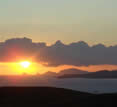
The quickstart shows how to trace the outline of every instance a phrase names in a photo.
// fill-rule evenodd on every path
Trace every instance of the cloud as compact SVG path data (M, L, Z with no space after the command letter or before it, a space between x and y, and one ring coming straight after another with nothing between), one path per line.
M25 38L14 38L12 39L7 40L4 42L0 43L0 61L2 62L17 61L21 59L31 58L31 57L36 55L38 54L38 50L41 48L47 47L46 46L46 44L44 43L33 43L31 39Z
M107 47L105 45L101 44L90 46L86 43L84 41L80 41L75 43L72 43L67 45L63 43L60 41L58 41L54 44L50 46L47 46L46 43L35 43L31 41L33 40L26 38L15 38L7 40L4 42L0 43L0 61L3 62L12 61L16 61L22 58L31 58L38 62L42 62L45 63L46 66L50 66L69 65L80 66L97 65L108 64L113 65L117 65L117 46L113 46Z
M108 64L115 65L117 64L117 46L113 46L107 47L101 44L95 45L91 47L92 46L90 46L86 43L82 41L76 43L72 43L68 45L66 45L59 41L58 40L55 44L49 47L42 49L40 53L40 57L41 59L39 60L43 61L48 62L49 67L50 66L67 65L83 66L94 65Z

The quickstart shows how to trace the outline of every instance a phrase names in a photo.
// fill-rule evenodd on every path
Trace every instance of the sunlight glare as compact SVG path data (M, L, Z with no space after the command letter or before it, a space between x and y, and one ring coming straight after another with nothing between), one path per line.
M28 61L24 61L19 64L24 68L27 68L32 64Z

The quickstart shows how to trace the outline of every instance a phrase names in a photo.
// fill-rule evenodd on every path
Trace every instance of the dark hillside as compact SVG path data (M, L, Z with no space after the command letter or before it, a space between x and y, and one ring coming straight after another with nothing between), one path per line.
M43 87L7 87L3 88L0 88L0 107L100 107L97 105L105 105L102 107L113 107L110 105L115 104L117 105L115 99L117 98L117 94L103 95L95 95L87 93L80 92L76 91L59 88Z

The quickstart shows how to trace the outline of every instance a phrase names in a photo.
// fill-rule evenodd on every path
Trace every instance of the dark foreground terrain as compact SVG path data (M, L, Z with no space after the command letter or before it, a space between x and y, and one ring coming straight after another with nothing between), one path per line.
M108 94L98 95L86 93L75 91L64 89L59 88L43 87L7 87L3 88L0 88L0 107L115 107L117 106L117 102L116 100L117 98L117 94Z

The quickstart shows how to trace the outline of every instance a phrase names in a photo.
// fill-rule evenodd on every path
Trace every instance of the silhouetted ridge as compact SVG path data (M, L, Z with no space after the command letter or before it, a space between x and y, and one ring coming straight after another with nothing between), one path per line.
M102 70L104 71L91 72L87 74L74 74L68 75L70 74L66 75L68 74L64 75L58 77L60 78L103 78L101 79L106 78L117 78L117 70L110 71L106 70Z
M65 69L60 71L58 74L59 75L72 74L87 74L88 72L89 71L84 71L79 69L71 68L69 69Z

